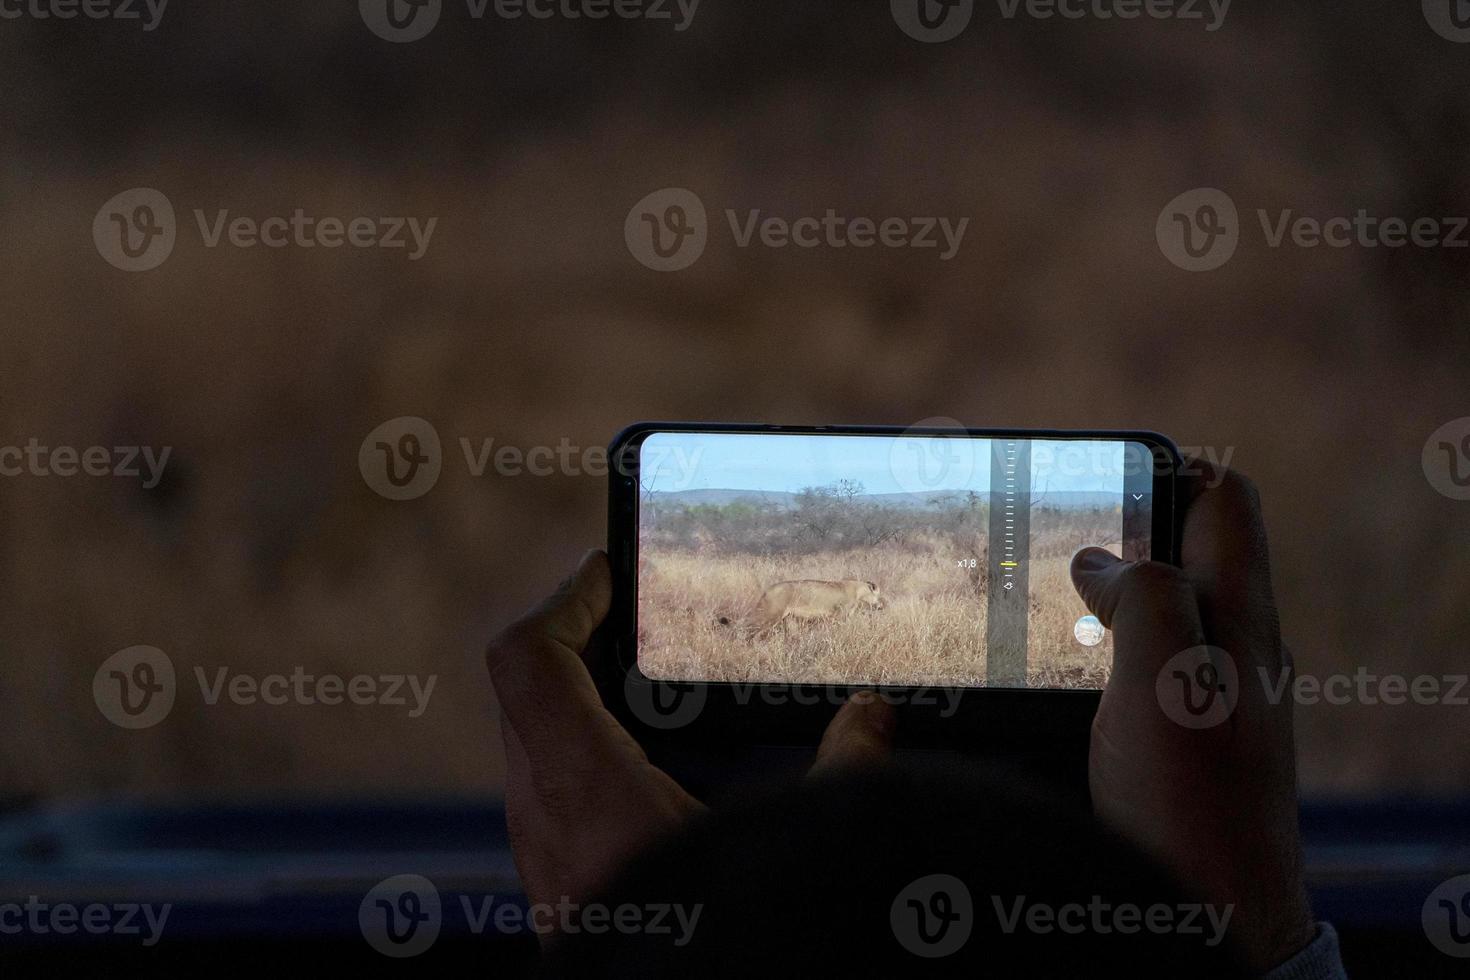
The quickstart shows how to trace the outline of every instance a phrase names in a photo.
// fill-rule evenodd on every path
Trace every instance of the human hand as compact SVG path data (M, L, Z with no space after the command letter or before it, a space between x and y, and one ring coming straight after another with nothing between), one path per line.
M1182 481L1185 512L1180 569L1159 562L1124 562L1101 548L1083 549L1072 559L1073 584L1091 611L1114 633L1114 668L1092 727L1088 780L1097 814L1165 864L1207 901L1234 905L1232 931L1250 965L1263 974L1309 944L1316 929L1302 883L1291 698L1268 701L1260 669L1274 682L1292 665L1282 641L1271 585L1266 537L1255 488L1240 475L1207 467L1203 476ZM1226 650L1236 669L1234 689L1217 692L1232 709L1215 723L1186 728L1165 712L1160 672L1183 666L1186 678L1210 660L1202 646Z
M510 841L527 899L533 904L583 901L605 884L634 854L705 810L664 771L652 765L643 749L604 707L588 667L589 641L608 611L613 590L607 555L593 550L554 594L490 642L486 660L501 710L501 730L506 756L506 807ZM893 723L892 707L876 697L856 696L838 711L822 741L812 773L873 763L887 755Z

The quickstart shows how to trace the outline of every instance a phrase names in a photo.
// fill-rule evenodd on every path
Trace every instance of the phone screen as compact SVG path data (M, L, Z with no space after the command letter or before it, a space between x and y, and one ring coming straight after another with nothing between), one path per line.
M1154 452L1142 442L1063 438L708 432L653 432L642 441L638 462L637 657L642 674L656 680L697 682L1090 689L1105 687L1112 662L1111 635L1088 611L1070 583L1069 559L1082 546L1100 546L1131 560L1151 557Z

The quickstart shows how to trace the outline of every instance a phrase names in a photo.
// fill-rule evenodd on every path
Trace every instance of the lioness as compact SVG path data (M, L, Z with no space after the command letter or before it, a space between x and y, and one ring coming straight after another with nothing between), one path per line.
M767 588L746 617L746 624L759 632L765 632L790 619L809 621L831 618L841 613L850 614L863 605L877 610L885 607L880 590L874 582L855 580L827 581L823 580L784 581ZM726 617L719 621L726 626L730 622Z

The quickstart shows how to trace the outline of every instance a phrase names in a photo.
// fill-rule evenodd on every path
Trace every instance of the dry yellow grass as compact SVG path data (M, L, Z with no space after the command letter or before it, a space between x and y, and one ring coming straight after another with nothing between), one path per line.
M646 673L665 679L771 683L978 686L986 684L986 597L940 541L924 538L848 552L766 556L727 554L644 545L639 602L639 659ZM1067 558L1047 558L1032 564L1028 685L1034 687L1102 687L1111 665L1111 641L1086 649L1073 638L1072 623L1087 612L1067 581ZM880 586L887 607L829 620L784 626L758 636L738 624L765 588L778 582L802 578L872 580ZM721 626L721 616L735 623Z

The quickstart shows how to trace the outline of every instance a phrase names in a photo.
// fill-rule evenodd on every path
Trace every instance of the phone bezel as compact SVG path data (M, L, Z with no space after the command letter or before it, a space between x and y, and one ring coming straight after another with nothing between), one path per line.
M1154 456L1151 558L1178 565L1179 517L1177 476L1183 460L1170 438L1148 430L1092 430L854 425L794 425L646 421L627 426L609 444L609 502L608 551L613 573L613 599L605 631L615 669L600 681L606 702L629 727L651 735L672 735L647 724L627 703L628 686L639 684L702 690L703 706L694 721L680 726L676 737L733 744L813 745L841 699L857 690L875 690L899 704L908 743L922 745L972 737L980 727L992 733L1004 730L1018 745L1061 728L1074 729L1093 715L1102 691L1095 689L981 688L942 689L863 685L738 685L729 683L653 681L643 675L637 664L638 451L646 438L657 432L691 432L798 435L931 436L986 439L1015 438L1130 441L1148 445ZM926 693L939 703L960 705L945 718L928 709ZM749 698L751 688L765 689L761 698ZM791 696L776 699L773 692L787 692Z

